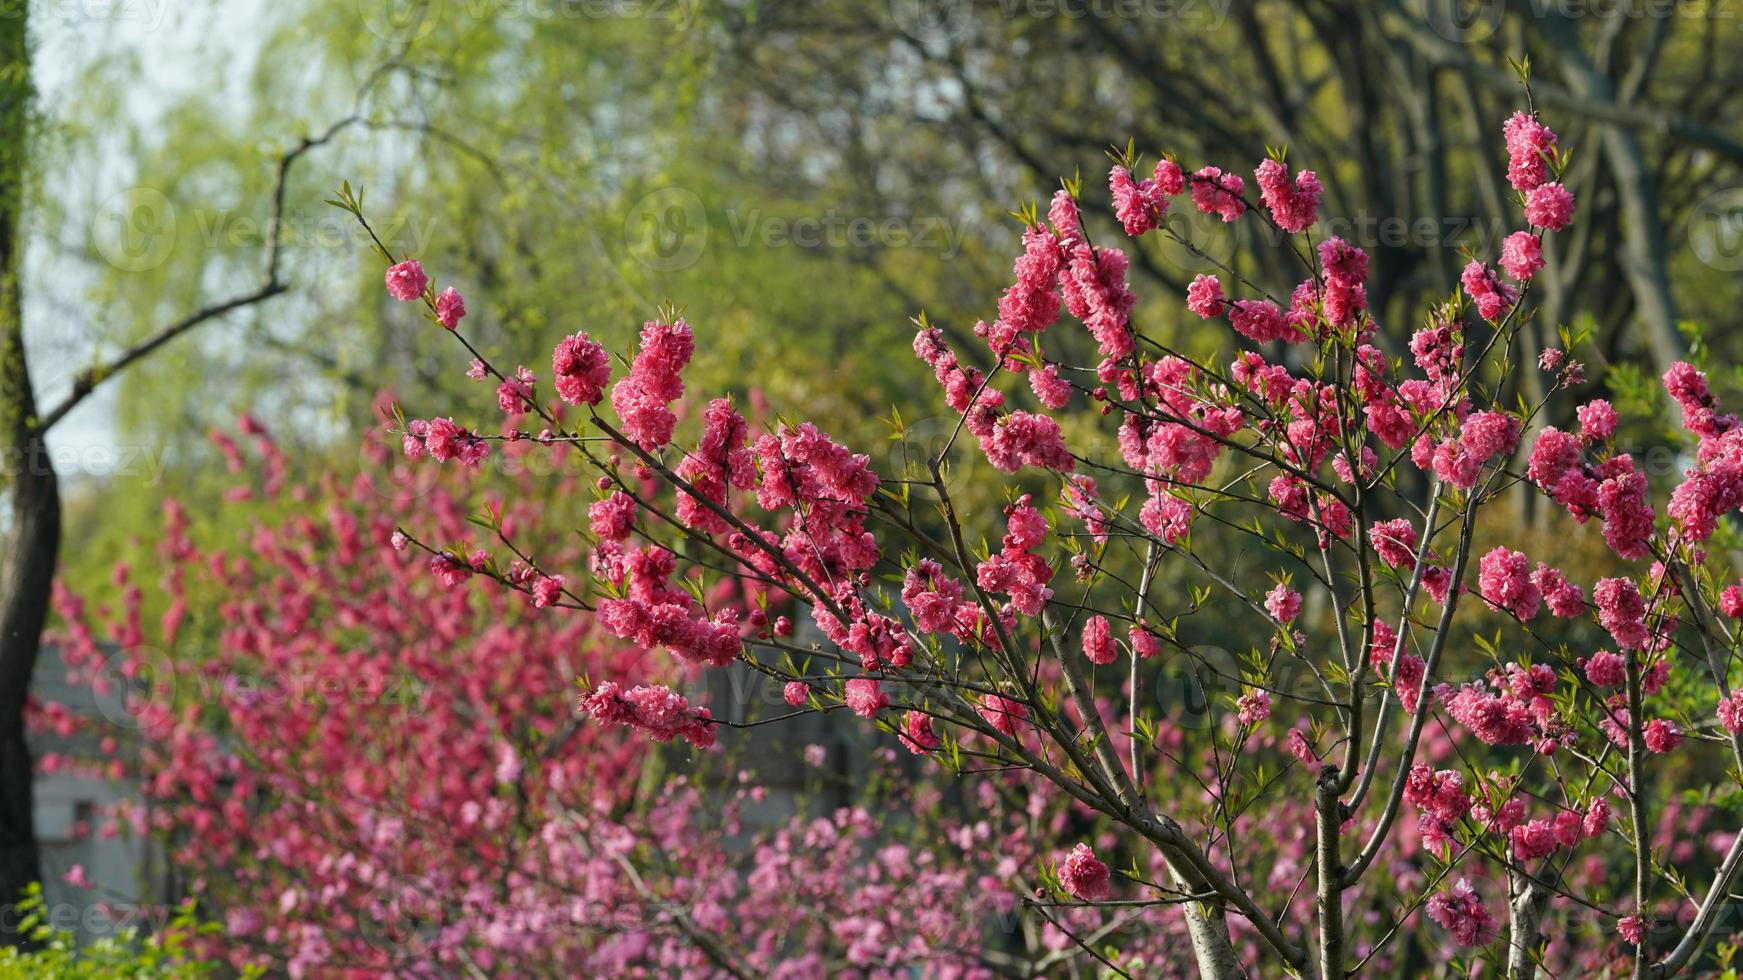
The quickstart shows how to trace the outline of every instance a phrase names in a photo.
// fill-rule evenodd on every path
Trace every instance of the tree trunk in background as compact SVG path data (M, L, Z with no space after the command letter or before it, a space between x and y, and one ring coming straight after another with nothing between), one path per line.
M1509 873L1509 912L1507 980L1535 980L1539 972L1537 965L1542 956L1546 937L1543 932L1543 919L1553 895L1549 889L1517 873Z
M33 766L25 740L24 709L47 614L60 537L60 505L56 478L44 441L25 357L21 301L22 223L31 121L30 61L26 34L28 5L26 0L0 0L0 487L7 503L0 525L0 909L13 905L24 886L40 879L40 857L33 824ZM15 942L16 915L0 915L0 941Z
M1676 308L1669 284L1664 233L1656 177L1646 160L1645 151L1632 128L1610 121L1599 127L1602 151L1608 164L1623 216L1623 252L1628 258L1622 266L1636 304L1636 315L1660 372L1686 355L1686 347L1678 328ZM1615 82L1595 69L1580 47L1578 38L1565 17L1545 19L1544 32L1560 49L1563 76L1572 94L1605 106L1618 105Z

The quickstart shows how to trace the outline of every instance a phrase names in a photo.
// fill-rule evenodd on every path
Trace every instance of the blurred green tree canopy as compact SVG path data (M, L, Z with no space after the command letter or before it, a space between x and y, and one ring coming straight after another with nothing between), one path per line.
M1646 374L1687 349L1682 320L1728 324L1738 284L1743 108L1735 99L1743 14L1723 3L1633 9L1388 0L1133 0L896 0L868 5L704 0L545 3L474 0L291 0L255 8L265 40L252 59L212 51L184 67L193 84L155 124L120 133L100 123L126 102L141 66L125 44L89 67L72 102L52 106L50 199L91 272L83 299L100 334L120 343L256 272L274 158L301 137L352 123L299 171L289 188L284 233L289 294L184 341L118 382L120 443L137 445L165 469L113 478L154 492L121 494L91 483L81 505L105 521L69 520L73 574L154 517L163 492L215 507L215 455L198 436L248 409L314 460L355 458L349 441L378 390L405 393L408 414L437 410L468 385L463 364L419 353L414 331L434 328L392 307L344 216L320 203L342 179L361 186L388 242L467 294L471 332L493 351L540 359L559 336L582 328L622 348L659 302L682 305L707 345L690 374L696 390L767 393L774 411L802 409L863 446L886 446L890 403L923 439L926 407L944 409L906 346L921 309L959 340L992 311L1016 245L1013 209L1080 173L1096 228L1111 237L1104 178L1110 143L1245 172L1273 146L1326 180L1328 228L1374 253L1374 304L1397 344L1431 302L1452 292L1467 252L1489 255L1517 222L1500 173L1499 123L1524 100L1508 58L1530 57L1539 107L1577 153L1567 176L1585 214L1571 237L1551 244L1535 345L1552 347L1563 323L1589 330L1594 393L1612 362ZM1145 317L1197 352L1228 340L1183 316L1178 296L1205 260L1152 237L1130 245ZM1243 274L1287 292L1284 257L1185 207L1169 218L1214 256L1239 255ZM119 190L134 209L120 249L102 210ZM1709 331L1716 364L1735 363L1732 332Z

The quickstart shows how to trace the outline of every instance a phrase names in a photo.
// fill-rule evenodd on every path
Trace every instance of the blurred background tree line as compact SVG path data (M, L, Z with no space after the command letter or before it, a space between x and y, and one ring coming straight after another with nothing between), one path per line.
M909 345L921 309L966 351L1008 280L1020 228L1008 213L1081 173L1092 231L1112 240L1105 179L1110 144L1245 174L1274 146L1325 180L1327 227L1373 255L1370 295L1392 357L1432 303L1453 293L1467 251L1490 258L1513 227L1498 127L1523 101L1509 58L1530 57L1537 105L1575 152L1566 178L1583 212L1573 232L1550 241L1531 348L1556 347L1561 326L1588 332L1589 391L1553 403L1551 424L1593 393L1658 407L1645 384L1677 357L1700 356L1734 396L1743 337L1733 330L1743 248L1743 0L1590 3L1562 0L886 0L863 4L737 0L290 0L181 6L141 3L32 5L40 85L22 284L35 383L53 399L82 368L258 276L278 158L302 139L342 127L289 177L281 226L283 295L238 311L160 350L75 414L83 443L117 448L112 464L66 473L62 574L94 592L133 538L156 527L163 497L221 515L222 458L203 436L247 410L268 421L305 469L360 466L355 437L380 391L400 393L410 416L430 414L470 385L462 364L435 358L386 299L351 225L322 202L343 179L358 187L385 240L467 294L470 333L494 353L541 359L561 335L584 329L622 350L660 301L680 303L707 345L686 379L817 419L889 472L955 428ZM1184 285L1211 263L1151 235L1129 247L1146 330L1196 354L1228 345L1224 330L1185 316ZM1285 251L1182 206L1168 220L1205 252L1285 295L1293 281ZM1637 438L1656 476L1681 468L1656 428ZM900 403L905 440L890 439L891 404Z
M107 26L129 43L87 43L74 97L49 103L41 159L44 268L77 259L86 273L41 284L39 384L52 389L93 342L121 343L253 273L263 239L271 158L303 134L358 120L294 176L284 219L287 296L236 315L117 380L115 442L164 453L161 488L187 494L210 459L199 435L245 408L280 420L286 438L344 455L377 390L414 391L429 402L470 382L452 365L415 353L411 326L388 318L373 276L361 271L354 234L321 200L342 177L363 185L390 241L463 287L486 343L531 357L576 328L624 341L659 301L681 303L710 339L704 386L764 390L776 406L802 405L865 442L884 439L889 405L925 376L905 349L919 310L964 339L1007 279L1018 224L1005 214L1081 170L1090 202L1103 200L1110 143L1245 172L1273 146L1326 180L1329 227L1374 255L1373 306L1396 332L1411 329L1430 303L1453 292L1466 249L1488 256L1510 228L1497 125L1523 101L1507 58L1530 55L1538 102L1577 152L1568 178L1584 213L1576 234L1553 244L1535 342L1554 347L1559 326L1589 327L1594 385L1613 363L1650 376L1688 349L1684 320L1729 326L1743 262L1743 108L1738 91L1743 3L1246 2L1238 0L907 0L865 4L635 0L298 0L259 7L244 19L262 40L252 52L209 40L180 69L197 82L147 126L125 126L155 25L121 20ZM1187 349L1219 339L1183 318L1183 285L1210 263L1163 241L1132 249L1147 321ZM110 541L153 517L152 493L127 492L127 475L84 483L69 522L68 559L103 561ZM1183 207L1169 218L1215 258L1237 255L1255 280L1288 289L1286 257ZM157 19L234 21L215 7L157 14ZM1735 359L1729 330L1708 336L1722 365ZM80 500L106 519L78 520ZM98 28L63 21L43 32Z

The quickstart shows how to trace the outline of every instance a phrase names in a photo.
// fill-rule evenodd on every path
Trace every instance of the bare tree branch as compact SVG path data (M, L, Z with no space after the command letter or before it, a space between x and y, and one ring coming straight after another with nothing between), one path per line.
M166 326L106 362L87 368L74 377L71 391L56 405L41 416L40 429L45 432L61 420L104 382L186 333L206 322L275 297L287 289L279 277L282 240L280 235L288 174L293 164L311 149L328 143L344 130L363 121L362 115L354 114L334 124L318 137L303 137L296 146L281 156L277 164L261 280L254 289L205 306Z

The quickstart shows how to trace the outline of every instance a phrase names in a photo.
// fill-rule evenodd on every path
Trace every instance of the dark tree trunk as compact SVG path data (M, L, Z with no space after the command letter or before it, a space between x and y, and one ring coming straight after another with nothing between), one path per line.
M21 297L22 225L31 123L31 91L26 0L0 0L0 193L0 487L7 505L0 517L0 909L12 906L25 886L40 879L40 857L33 825L32 763L24 732L24 710L48 609L60 537L60 506L56 477L43 440L43 432L25 358ZM16 942L17 915L0 915L0 941Z
M33 767L24 732L24 707L48 609L60 535L60 506L55 476L37 438L22 441L24 465L9 462L11 527L0 543L0 894L7 896L1 905L11 905L25 886L40 879L40 862L33 821ZM0 931L15 926L13 917L0 917ZM0 932L0 943L14 940L8 932Z

